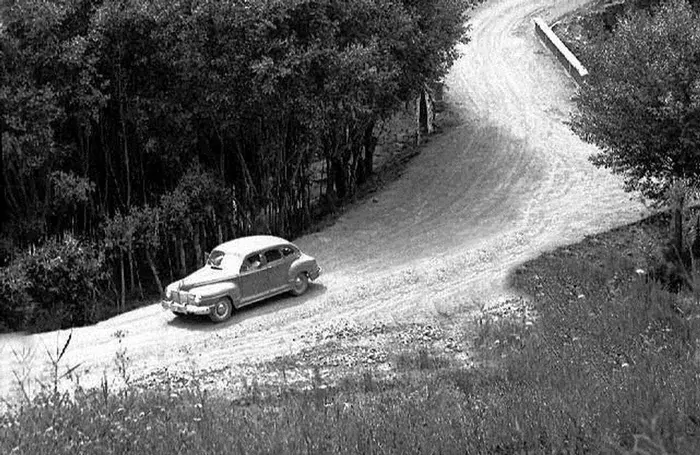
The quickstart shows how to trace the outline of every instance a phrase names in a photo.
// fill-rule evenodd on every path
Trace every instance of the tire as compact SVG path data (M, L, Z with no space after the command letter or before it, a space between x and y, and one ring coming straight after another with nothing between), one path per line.
M302 272L297 275L293 283L291 293L295 296L300 296L306 292L308 288L309 284L309 280L308 276L306 272Z
M233 310L233 306L231 300L225 297L218 300L214 306L210 314L210 318L213 322L218 323L223 322L227 320L232 316Z

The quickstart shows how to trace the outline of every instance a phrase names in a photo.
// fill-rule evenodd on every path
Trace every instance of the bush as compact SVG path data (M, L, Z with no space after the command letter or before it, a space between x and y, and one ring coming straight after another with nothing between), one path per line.
M19 263L15 262L5 267L0 267L0 332L25 328L26 315L33 313L35 303L29 294L31 283Z
M10 265L0 269L0 290L3 296L0 306L3 314L0 323L0 330L49 330L82 325L95 322L99 314L100 302L100 288L105 278L104 257L91 245L67 235L63 241L49 241L43 246L28 254L18 255Z

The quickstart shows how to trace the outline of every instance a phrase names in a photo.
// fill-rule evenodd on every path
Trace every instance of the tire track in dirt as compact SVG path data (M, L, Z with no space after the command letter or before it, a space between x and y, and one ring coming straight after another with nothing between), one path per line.
M338 318L353 319L359 324L375 321L394 323L436 320L440 314L465 315L508 294L505 277L512 267L548 249L639 218L644 210L620 189L620 182L605 171L595 169L586 159L595 150L577 139L563 123L570 110L574 84L536 38L531 20L536 14L551 20L587 1L501 0L484 2L472 14L472 40L449 74L447 99L462 119L461 125L431 139L401 177L376 195L377 202L366 201L352 208L328 229L297 240L299 247L317 257L325 272L304 298L277 298L242 311L227 323L214 326L207 322L175 320L156 305L139 309L93 326L76 329L64 365L81 364L81 385L97 386L104 373L116 377L114 360L117 349L127 350L133 380L158 371L229 368L297 352L310 345L301 336ZM35 375L47 377L44 347L53 349L65 339L67 331L31 336L14 335L0 337L0 397L12 390L13 372L20 368L11 352L32 351L35 359L23 365Z

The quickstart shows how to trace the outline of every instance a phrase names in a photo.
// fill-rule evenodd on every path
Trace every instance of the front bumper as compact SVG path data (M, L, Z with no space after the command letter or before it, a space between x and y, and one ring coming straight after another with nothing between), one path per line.
M321 273L322 270L320 266L319 267L318 265L316 270L309 273L309 278L312 280L314 280L318 278Z
M172 311L178 313L186 314L203 315L208 315L211 313L212 307L211 305L204 306L200 306L187 304L182 304L169 300L162 300L161 305L164 309Z

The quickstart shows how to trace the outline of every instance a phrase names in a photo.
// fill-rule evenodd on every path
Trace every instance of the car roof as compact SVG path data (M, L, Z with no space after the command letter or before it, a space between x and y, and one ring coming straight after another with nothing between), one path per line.
M235 253L243 256L263 249L281 246L292 245L291 242L279 237L267 235L256 235L254 236L241 237L224 243L217 246L214 250L222 251L225 253Z

